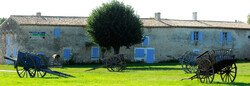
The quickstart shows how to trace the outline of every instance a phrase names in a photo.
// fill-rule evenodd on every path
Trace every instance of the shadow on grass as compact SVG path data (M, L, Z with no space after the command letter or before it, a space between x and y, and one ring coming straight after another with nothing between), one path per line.
M42 77L40 78L47 79L61 79L58 77Z
M150 67L148 68L128 68L125 70L182 70L182 68L164 68L154 67Z
M250 83L246 83L238 82L229 83L219 82L212 82L215 84L221 84L230 85L243 86L250 86Z

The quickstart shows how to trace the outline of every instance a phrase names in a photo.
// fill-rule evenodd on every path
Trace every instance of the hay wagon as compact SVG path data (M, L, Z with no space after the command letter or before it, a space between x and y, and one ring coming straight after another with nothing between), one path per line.
M75 77L71 75L70 75L60 72L49 69L49 58L44 55L39 54L35 54L20 52L18 52L18 56L17 59L12 58L10 57L4 56L4 58L14 62L15 63L14 66L15 70L16 68L17 74L18 74L20 78L22 78L27 77L25 78L31 77L29 78L38 77L44 77L47 73L62 77L66 78L71 77Z
M237 74L237 69L236 62L237 60L233 54L232 56L232 50L230 49L221 49L217 50L207 51L196 57L196 58L198 65L197 64L198 68L196 73L197 74L189 78L185 78L181 80L187 79L191 79L191 80L195 79L199 79L201 83L212 83L214 79L214 75L216 74L220 74L221 78L223 82L234 82L235 79Z

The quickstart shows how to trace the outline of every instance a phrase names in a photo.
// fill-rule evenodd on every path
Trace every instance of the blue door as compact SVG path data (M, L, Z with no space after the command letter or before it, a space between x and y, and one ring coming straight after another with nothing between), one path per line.
M154 63L154 48L148 48L147 51L147 61L145 62L150 63Z
M7 57L10 57L10 47L7 47ZM11 64L10 60L7 60L7 64L10 65Z
M13 47L13 57L17 58L17 47Z
M64 49L64 58L70 58L70 49Z

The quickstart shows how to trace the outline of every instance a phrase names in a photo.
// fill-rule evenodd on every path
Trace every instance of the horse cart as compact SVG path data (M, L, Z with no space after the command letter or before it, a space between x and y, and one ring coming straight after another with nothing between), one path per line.
M60 72L52 70L48 68L49 66L49 58L48 58L44 55L38 54L34 54L28 53L18 52L18 57L16 59L14 58L4 56L5 59L12 61L15 63L14 66L15 70L16 68L17 74L18 74L20 78L22 78L27 77L25 78L31 77L29 78L38 77L44 77L47 73L58 76L66 78L71 77L75 77L71 75L70 75Z
M113 55L109 57L107 57L101 60L103 64L103 65L100 66L92 69L86 70L87 71L95 70L95 69L103 67L107 68L108 71L113 72L119 72L126 69L126 63L125 59L124 54L116 54L118 55Z
M188 51L186 52L181 56L180 60L181 66L182 64L182 69L187 73L196 73L197 71L198 66L197 68L198 62L197 63L196 58L199 54L192 52Z
M196 57L197 65L198 66L197 70L196 75L193 76L189 78L185 78L181 80L187 79L191 79L191 80L195 79L199 79L201 83L212 83L214 79L214 75L216 74L220 74L220 76L223 82L234 82L235 78L236 78L237 70L236 62L237 60L233 54L232 56L232 50L230 49L221 49L217 50L207 51Z

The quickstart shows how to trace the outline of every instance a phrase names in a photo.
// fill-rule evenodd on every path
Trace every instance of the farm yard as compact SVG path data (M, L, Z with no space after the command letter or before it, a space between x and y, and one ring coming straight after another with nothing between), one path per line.
M75 86L172 86L176 85L180 86L187 86L191 85L193 86L208 85L212 84L206 84L200 83L200 81L196 79L194 80L186 80L180 81L184 78L188 78L196 74L188 74L183 71L180 63L176 62L169 62L165 63L148 64L142 63L133 63L127 64L127 69L122 72L110 72L105 68L101 68L91 71L84 71L101 65L96 64L92 65L75 65L65 66L61 68L51 68L52 70L56 70L62 72L75 76L75 78L65 78L52 75L48 74L43 78L20 78L15 71L13 65L0 65L0 70L9 70L7 71L0 71L0 80L1 86L60 86L70 86L68 85ZM215 74L215 79L212 85L217 86L240 85L245 86L250 86L250 61L238 61L236 64L238 68L236 79L234 83L223 83L221 79L219 74ZM14 71L8 71L12 69Z

